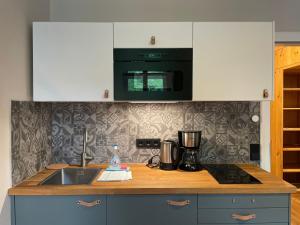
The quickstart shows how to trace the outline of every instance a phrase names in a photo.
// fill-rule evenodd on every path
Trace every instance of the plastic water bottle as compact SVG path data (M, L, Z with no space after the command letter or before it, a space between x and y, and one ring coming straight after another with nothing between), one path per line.
M120 168L120 159L117 153L118 153L118 145L114 144L116 145L112 145L114 152L113 151L114 155L111 160L110 163L112 167L116 168Z

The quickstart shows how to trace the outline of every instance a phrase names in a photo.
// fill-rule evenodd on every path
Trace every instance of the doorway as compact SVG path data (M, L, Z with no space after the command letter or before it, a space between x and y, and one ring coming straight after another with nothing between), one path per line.
M300 188L300 46L286 45L277 45L275 49L275 64L274 87L274 100L271 104L271 171L274 175L278 176Z
M274 94L274 99L271 104L271 173L298 187L298 192L292 195L292 210L291 225L300 225L300 217L299 213L300 209L300 45L288 45L280 44L275 47Z

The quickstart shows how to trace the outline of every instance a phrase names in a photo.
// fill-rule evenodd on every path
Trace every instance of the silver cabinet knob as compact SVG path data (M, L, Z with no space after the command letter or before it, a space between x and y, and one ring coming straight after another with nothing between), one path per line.
M104 98L107 98L105 99L109 98L109 90L107 89L105 89L104 94Z
M156 41L156 40L155 36L151 36L150 43L151 45L155 45Z

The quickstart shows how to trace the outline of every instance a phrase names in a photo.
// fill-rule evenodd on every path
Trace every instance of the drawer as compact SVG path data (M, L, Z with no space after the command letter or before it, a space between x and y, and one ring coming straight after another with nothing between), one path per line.
M192 23L190 22L130 22L124 22L122 23L114 23L114 48L192 48Z
M288 223L256 223L253 225L291 225ZM203 225L213 225L211 224L200 224ZM219 225L224 225L222 224L216 224ZM246 224L248 223L243 223ZM242 222L241 224L243 224Z
M274 208L279 207L283 208L285 207L289 207L289 198L290 198L289 194L275 195L270 194L266 195L198 195L198 208L265 208L272 207Z
M261 208L259 209L198 209L198 224L227 224L254 223L254 224L265 223L289 223L289 208ZM255 215L256 218L245 221L239 220L241 219L236 219L232 218L233 213L240 216Z
M106 196L15 196L15 213L16 225L84 225L82 224L91 225L106 225ZM81 201L79 205L79 201ZM91 204L84 204L89 203Z
M108 196L107 215L107 223L110 225L133 225L137 224L146 225L185 225L183 224L193 225L197 224L197 195L127 195L125 196ZM190 204L184 204L188 202Z

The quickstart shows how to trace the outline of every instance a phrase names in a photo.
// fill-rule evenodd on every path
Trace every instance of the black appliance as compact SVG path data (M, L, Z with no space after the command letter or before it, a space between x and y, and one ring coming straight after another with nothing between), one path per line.
M203 167L205 169L221 184L261 184L261 182L257 179L242 169L237 166L233 164L204 164Z
M179 168L182 170L189 171L198 171L202 169L202 167L200 163L200 153L201 135L201 131L178 131L178 137L180 149L182 153L181 160L179 164Z
M192 100L192 64L193 52L192 48L184 48L180 49L114 49L114 100L145 101L159 101Z

